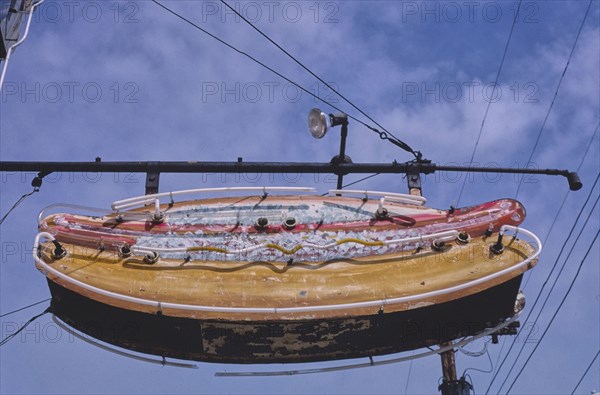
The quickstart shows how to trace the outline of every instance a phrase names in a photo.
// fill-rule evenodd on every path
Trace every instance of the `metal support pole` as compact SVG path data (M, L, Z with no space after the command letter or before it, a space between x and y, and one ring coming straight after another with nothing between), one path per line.
M342 125L341 130L341 134L340 149L339 154L337 158L337 163L347 163L346 160L345 149L346 151L346 143L348 132L348 121L346 120ZM343 185L343 177L344 175L340 173L337 180L337 188L338 190L342 189Z

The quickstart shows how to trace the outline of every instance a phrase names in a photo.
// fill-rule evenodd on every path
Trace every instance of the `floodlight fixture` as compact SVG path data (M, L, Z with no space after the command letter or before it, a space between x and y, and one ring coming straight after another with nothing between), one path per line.
M329 129L335 126L348 124L348 119L347 115L342 113L336 114L327 114L316 108L314 108L309 112L308 119L308 125L310 133L313 137L318 139L323 138Z

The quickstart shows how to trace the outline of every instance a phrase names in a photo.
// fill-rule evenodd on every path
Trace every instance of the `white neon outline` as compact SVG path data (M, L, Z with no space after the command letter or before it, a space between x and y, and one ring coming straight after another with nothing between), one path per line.
M332 189L327 192L330 194L353 194L364 195L367 200L369 195L376 196L383 196L386 200L401 202L411 204L419 205L421 206L425 204L427 200L425 197L413 195L397 193L377 191L363 190Z
M247 191L259 191L265 194L268 192L282 191L297 192L315 192L315 188L309 187L221 187L217 188L204 188L184 190L175 191L139 196L116 201L111 204L111 208L115 211L141 204L153 202L155 199L159 199L163 197L169 197L173 203L173 196L189 194L212 192L224 192Z

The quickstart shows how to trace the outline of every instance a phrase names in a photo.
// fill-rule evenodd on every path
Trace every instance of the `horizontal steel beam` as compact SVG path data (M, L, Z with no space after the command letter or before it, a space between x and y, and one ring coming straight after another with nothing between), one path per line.
M427 162L381 163L321 163L299 162L245 162L238 158L238 162L198 162L194 161L182 162L165 161L161 162L146 161L134 162L103 162L99 160L92 162L40 162L6 161L0 162L0 172L39 172L43 175L55 172L101 172L118 173L122 172L133 173L324 173L340 175L364 173L405 174L428 174L440 171L487 173L533 174L546 175L558 175L567 177L571 190L577 190L581 188L582 184L577 173L566 170L546 169L451 166L445 166Z

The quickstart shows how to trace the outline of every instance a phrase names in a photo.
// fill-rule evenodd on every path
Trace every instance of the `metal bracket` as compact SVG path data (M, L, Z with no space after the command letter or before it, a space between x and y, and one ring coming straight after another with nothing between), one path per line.
M160 173L156 172L148 172L146 175L145 189L145 193L146 195L159 193L158 192L159 188L159 183Z
M513 336L518 334L518 330L520 326L520 322L519 321L515 321L513 322L507 326L491 334L492 340L492 344L498 344L498 337L501 336Z
M407 163L407 167L406 174L408 186L409 194L417 196L422 196L421 178L420 176L421 172L419 166L418 167L419 162L412 161Z
M420 174L417 172L407 172L407 180L409 192L409 194L413 195L422 196L421 179Z
M442 395L470 395L472 390L473 390L473 386L469 383L468 383L464 377L457 380L444 380L442 384L438 388L439 391L441 391Z

